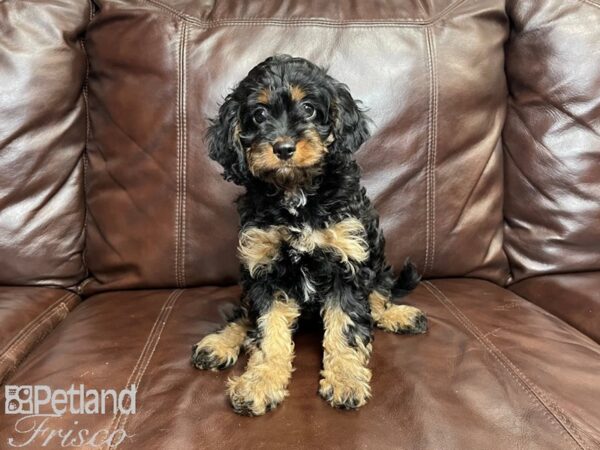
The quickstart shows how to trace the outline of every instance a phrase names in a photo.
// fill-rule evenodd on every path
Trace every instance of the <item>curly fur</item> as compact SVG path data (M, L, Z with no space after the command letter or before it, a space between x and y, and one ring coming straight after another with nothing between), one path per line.
M426 331L426 318L415 307L407 314L392 308L391 297L406 295L420 281L415 267L407 262L397 279L384 256L385 242L377 214L360 183L360 169L352 156L369 136L369 121L345 85L331 78L325 70L304 59L282 55L269 58L254 68L226 98L207 133L209 156L222 165L224 179L245 187L246 191L237 201L241 224L239 249L243 295L239 312L231 321L249 320L246 345L253 353L252 361L270 361L274 358L264 346L265 342L279 342L280 348L288 348L292 335L281 330L296 328L296 318L278 321L278 331L271 330L263 318L272 316L282 295L305 316L323 319L326 333L323 377L320 394L335 407L357 408L370 397L368 364L374 322L390 332L419 333ZM229 394L237 412L260 414L281 400L286 386L271 383L269 389L278 392L277 401L267 402L259 384L252 390L251 378L246 377L244 388ZM213 368L207 355L227 352L212 339L204 339L194 350L193 361L198 368ZM281 156L278 149L282 142L292 146L293 153ZM285 384L289 376L276 378Z

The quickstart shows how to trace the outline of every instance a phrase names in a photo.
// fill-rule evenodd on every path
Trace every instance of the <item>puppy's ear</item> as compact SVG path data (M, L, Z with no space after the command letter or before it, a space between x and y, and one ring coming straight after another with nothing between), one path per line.
M334 148L340 151L354 153L370 135L368 127L368 119L357 103L352 97L347 86L342 83L335 82L334 86L335 92L332 107Z
M243 185L247 179L247 170L243 148L240 141L239 114L240 106L231 93L220 107L218 116L212 120L206 135L210 158L218 162L224 169L222 176L226 181L231 181L239 185Z

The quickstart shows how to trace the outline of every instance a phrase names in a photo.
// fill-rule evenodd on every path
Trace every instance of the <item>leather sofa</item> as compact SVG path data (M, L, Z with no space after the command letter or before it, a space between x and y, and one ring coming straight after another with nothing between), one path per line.
M128 436L112 448L133 449L321 449L600 449L600 3L596 0L283 0L279 1L191 0L0 0L0 378L4 385L119 389L137 385L136 413L66 414L46 417L43 432L22 448L64 448L66 431L100 433L97 441L70 441L73 448L109 448L110 442L98 443L111 432L122 429ZM223 311L238 300L237 217L233 203L240 190L220 178L218 166L207 158L203 136L208 120L230 88L257 63L273 53L294 53L326 66L362 100L373 122L373 137L357 152L366 187L382 217L390 261L397 267L410 256L425 279L405 301L426 311L431 327L426 335L409 337L376 332L373 357L373 399L359 411L335 411L316 395L321 354L319 329L304 327L297 332L295 368L288 399L276 410L257 419L234 415L224 393L227 377L242 372L244 360L225 372L199 372L189 364L191 345L221 325ZM26 443L35 430L4 411L0 419L0 449Z

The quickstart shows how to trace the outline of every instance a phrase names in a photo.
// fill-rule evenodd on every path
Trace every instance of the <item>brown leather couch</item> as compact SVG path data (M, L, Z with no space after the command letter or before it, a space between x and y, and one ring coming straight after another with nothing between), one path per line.
M136 414L68 414L46 418L46 431L22 448L60 448L66 430L128 433L121 449L339 449L600 449L600 19L599 0L94 0L0 0L0 287L0 377L5 385L46 385L58 390L81 384L90 389L137 387ZM325 65L363 101L373 121L373 136L357 154L368 190L382 216L391 262L397 266L409 255L427 279L405 300L428 313L430 329L427 335L407 337L375 332L373 398L361 411L335 411L317 396L321 352L319 330L301 328L296 339L296 360L289 398L276 410L258 419L234 415L224 394L226 378L243 370L244 361L225 373L195 371L189 363L191 345L220 325L222 309L237 300L236 214L232 201L240 191L220 178L218 165L208 160L202 133L224 95L252 66L274 52L299 55ZM34 433L16 422L23 416L1 413L0 449L24 442Z

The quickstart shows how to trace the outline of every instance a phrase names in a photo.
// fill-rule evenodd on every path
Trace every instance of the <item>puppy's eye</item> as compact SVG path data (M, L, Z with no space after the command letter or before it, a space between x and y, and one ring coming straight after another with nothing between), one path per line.
M268 114L265 108L257 108L253 113L253 120L257 125L262 123L266 121Z
M305 102L301 104L301 109L305 117L305 118L309 120L314 118L316 114L316 112L315 108L311 103Z

